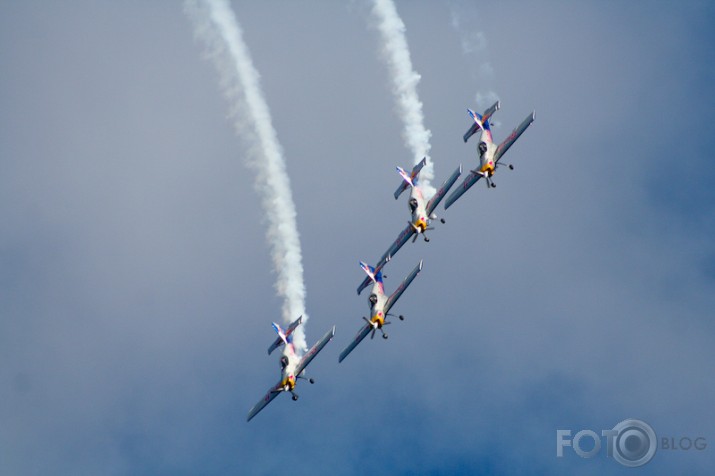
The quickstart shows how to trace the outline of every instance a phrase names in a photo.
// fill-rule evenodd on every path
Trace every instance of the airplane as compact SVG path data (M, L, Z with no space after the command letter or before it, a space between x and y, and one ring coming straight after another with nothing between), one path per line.
M388 297L384 292L383 277L381 271L360 261L360 266L368 276L368 279L374 283L369 299L370 311L370 319L363 317L366 323L359 331L355 337L351 342L342 352L339 357L339 362L342 362L363 339L370 333L373 340L377 330L380 330L384 339L388 339L388 335L383 331L383 326L391 324L391 322L386 320L387 316L394 316L388 313L399 298L406 289L420 272L423 264L422 259L419 263L405 279L393 294ZM398 318L404 321L404 316L399 314Z
M468 112L474 121L474 123L463 137L465 142L478 130L482 131L482 140L478 143L479 159L479 168L472 170L462 183L447 199L444 206L446 210L473 185L484 176L488 189L497 187L491 178L498 167L500 159L530 125L534 121L535 115L533 111L512 132L502 143L496 146L493 141L489 119L492 113L499 109L499 101L481 115L468 108ZM509 169L514 169L513 165L508 164Z
M280 344L269 347L269 353L277 347L281 345L285 344L286 348L284 355L280 358L281 372L281 379L277 384L270 388L263 398L252 407L247 416L247 421L249 421L282 392L290 392L294 401L298 400L298 396L294 391L298 379L306 379L312 384L316 381L312 378L305 377L305 369L314 358L333 337L335 333L335 325L301 358L296 354L292 341L291 333L302 321L302 315L290 325L289 330L283 331L278 324L273 323L275 329L279 336L277 340Z
M420 171L426 164L426 158L423 158L412 170L409 174L401 167L397 167L397 171L403 179L400 185L394 193L394 198L398 199L402 192L410 187L411 191L408 203L411 213L411 219L406 227L379 260L375 266L375 272L379 272L384 266L411 237L414 243L421 233L426 243L430 241L425 232L434 229L429 226L432 220L437 218L433 212L449 190L454 184L462 172L461 164L445 182L430 200L426 201L418 180ZM371 279L368 275L357 289L358 296L370 283ZM441 223L445 223L445 219L441 219Z

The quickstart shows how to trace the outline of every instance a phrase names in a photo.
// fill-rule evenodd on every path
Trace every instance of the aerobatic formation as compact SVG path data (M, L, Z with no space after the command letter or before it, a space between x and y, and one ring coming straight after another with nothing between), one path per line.
M409 173L400 167L396 168L403 181L394 193L395 200L409 187L410 193L408 204L411 214L406 226L374 266L361 261L360 266L367 275L357 289L358 295L372 283L372 289L368 299L370 317L362 317L365 323L340 354L338 359L341 363L369 334L372 340L378 330L384 339L389 338L383 327L392 323L387 316L396 317L390 311L407 288L422 270L423 264L422 259L393 293L388 296L385 291L382 269L394 256L400 248L412 238L413 244L421 234L425 242L430 241L425 232L433 229L430 225L437 217L434 211L458 179L462 173L462 164L457 168L432 197L426 197L419 183L419 175L427 161L421 160ZM495 188L492 177L500 165L506 165L513 170L513 165L501 163L502 157L534 120L534 112L530 113L518 127L498 146L493 143L490 121L491 117L501 106L498 101L481 114L467 109L473 122L463 137L464 142L477 133L482 133L477 146L477 163L460 185L447 198L444 208L448 208L466 192L478 179L484 178L488 188ZM304 370L310 362L334 335L335 326L301 359L296 356L291 339L293 330L302 324L300 317L284 331L276 323L272 325L279 336L269 349L269 354L279 346L285 345L287 350L281 358L281 380L249 411L248 420L252 418L281 392L290 392L296 401L298 397L293 391L297 379L305 379ZM397 315L400 321L404 320L404 315Z
M294 206L282 153L259 82L259 78L243 40L240 26L227 0L186 0L186 13L194 21L197 37L203 39L221 74L226 96L239 109L245 111L246 117L237 117L236 130L243 137L257 145L249 159L249 165L257 171L256 183L262 198L262 205L269 218L268 236L272 237L271 252L278 277L276 285L279 294L284 298L283 317L288 326L284 329L277 323L272 324L277 336L268 349L268 354L284 346L280 361L280 380L252 407L247 416L248 422L281 393L290 393L294 401L299 399L295 389L298 380L315 381L305 375L306 368L334 336L335 326L326 332L308 351L303 327L307 318L304 308L305 290L303 283L300 243L296 232ZM413 244L421 234L425 243L430 241L426 233L433 230L432 222L437 219L436 209L462 174L462 165L458 166L436 192L430 183L433 177L432 162L428 157L430 132L423 125L422 105L415 89L420 77L412 68L402 23L391 0L374 0L374 12L385 47L387 62L405 131L406 144L416 162L410 173L398 166L401 182L394 194L395 200L409 188L408 206L411 214L406 226L373 266L361 261L360 266L367 275L357 288L358 295L372 283L372 288L368 300L370 316L361 318L366 322L340 354L338 361L342 362L369 334L372 340L379 330L384 339L389 338L383 327L391 324L388 318L394 305L422 270L422 259L389 297L385 291L382 269L412 237ZM500 165L513 165L499 163L503 156L535 119L533 111L498 147L493 141L490 120L501 104L497 102L480 114L468 109L473 122L463 137L465 144L474 134L480 134L477 163L462 182L446 199L444 206L445 211L483 177L488 188L494 188L493 175ZM252 127L239 127L246 118ZM292 323L292 315L301 314ZM292 226L279 226L288 223Z

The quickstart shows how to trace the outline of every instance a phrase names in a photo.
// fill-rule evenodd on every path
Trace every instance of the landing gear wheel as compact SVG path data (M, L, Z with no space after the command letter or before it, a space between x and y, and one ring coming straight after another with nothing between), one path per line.
M509 167L510 170L514 170L514 166L510 164Z
M309 381L310 384L314 384L315 382L316 381L312 378L310 378Z
M297 401L298 400L298 396L297 395L293 395L292 398L293 401Z
M383 339L388 339L388 335L387 334L383 334Z
M441 218L440 221L443 225L444 224L446 223L446 220L443 218Z
M399 320L403 321L404 320L404 316L402 315L400 315L398 316Z

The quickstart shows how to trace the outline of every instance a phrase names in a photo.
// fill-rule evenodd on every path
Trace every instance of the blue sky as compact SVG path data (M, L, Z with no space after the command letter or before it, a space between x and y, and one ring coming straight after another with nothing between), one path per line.
M340 365L336 360L368 310L365 296L354 295L362 274L357 261L377 259L409 218L405 201L391 198L399 178L393 167L411 165L369 12L367 2L234 2L286 157L302 244L311 344L334 324L338 333L309 369L317 384L298 386L299 402L280 396L248 425L245 413L278 377L277 358L264 355L282 305L275 292L263 217L242 142L234 133L215 70L178 2L0 2L0 474L324 474L710 474L715 460L712 446L702 451L660 450L645 468L629 469L606 457L555 456L556 429L609 429L628 417L651 423L659 437L703 437L713 443L715 384L712 377L715 295L713 124L715 9L709 2L505 2L396 2L404 21L432 145L437 183L462 163L466 169L475 165L475 144L460 140L469 123L465 108L483 108L476 96L496 92L502 103L493 132L500 141L534 108L537 120L507 155L517 170L498 173L496 190L477 185L444 215L430 243L408 244L386 269L388 292L423 258L425 268L394 309L407 317L391 326L389 341L366 341Z

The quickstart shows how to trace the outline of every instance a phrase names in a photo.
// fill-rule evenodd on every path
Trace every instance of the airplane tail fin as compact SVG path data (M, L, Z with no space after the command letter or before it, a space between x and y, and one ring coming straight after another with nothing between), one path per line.
M480 130L489 135L491 141L491 133L489 121L493 113L500 109L500 102L498 101L483 112L482 116L468 108L467 111L474 122L463 137L464 142L466 143L470 137Z
M402 168L398 166L397 165L396 169L398 173L403 179L410 187L414 187L414 184L411 176Z
M474 120L474 122L463 136L465 144L471 136L475 134L479 131L482 130L481 119L475 119L479 115L473 111L468 109L470 115Z
M360 261L360 265L363 270L368 276L370 280L374 283L382 283L383 281L381 270L375 268L369 265L364 262Z
M394 194L395 199L398 199L402 192L408 188L406 187L414 187L417 181L419 174L421 170L426 164L426 157L413 167L412 171L408 174L405 170L400 167L396 168L398 173L400 174L403 180L402 181L397 189Z
M287 345L292 342L292 338L291 334L302 322L302 315L300 317L290 324L286 330L283 330L279 324L272 322L272 326L274 330L278 335L278 336L268 349L269 356L274 350L282 345Z

